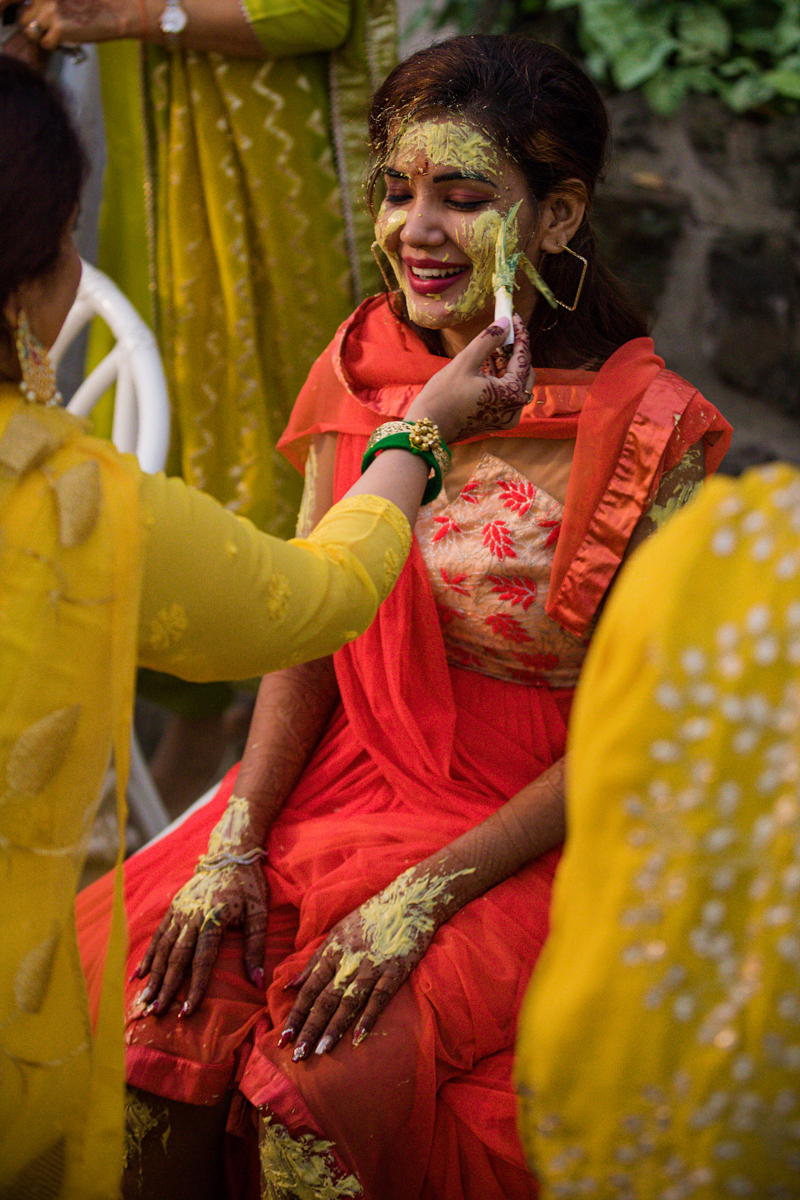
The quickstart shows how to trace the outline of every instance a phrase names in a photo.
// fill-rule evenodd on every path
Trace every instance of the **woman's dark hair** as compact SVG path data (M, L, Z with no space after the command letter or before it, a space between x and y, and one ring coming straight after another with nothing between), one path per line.
M7 342L13 335L1 311L20 285L45 276L58 260L63 237L80 198L86 159L61 100L55 89L30 67L9 56L0 54L0 338Z
M370 142L375 161L368 188L369 203L402 124L442 114L458 117L486 133L524 175L535 203L557 193L575 195L586 203L586 214L569 247L589 261L585 282L575 312L554 311L545 302L537 303L530 325L535 365L572 367L602 363L621 343L647 333L647 323L619 282L600 261L589 216L595 188L605 166L609 137L608 119L601 96L584 72L556 47L519 35L470 35L456 37L417 52L393 70L373 98L370 114ZM559 299L572 303L583 265L569 254L546 255L539 271ZM414 327L431 349L441 351L440 335Z

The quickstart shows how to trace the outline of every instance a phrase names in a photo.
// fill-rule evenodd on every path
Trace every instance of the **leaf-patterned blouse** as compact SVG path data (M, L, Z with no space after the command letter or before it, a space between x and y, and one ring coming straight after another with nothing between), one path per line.
M448 663L493 677L534 686L567 688L575 686L587 646L567 632L544 612L555 547L561 526L562 504L509 463L485 450L462 490L451 501L444 492L421 510L415 530L425 560L440 620Z

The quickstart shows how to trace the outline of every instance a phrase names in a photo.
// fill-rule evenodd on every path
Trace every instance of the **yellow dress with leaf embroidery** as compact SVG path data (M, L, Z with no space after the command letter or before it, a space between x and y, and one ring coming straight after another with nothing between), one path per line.
M521 1133L543 1197L587 1197L599 1200L719 1200L729 1196L791 1200L800 1194L800 523L800 472L779 466L707 483L699 497L633 556L615 588L590 649L573 708L569 755L567 846L556 878L551 930L521 1014L516 1071L521 1098Z
M382 286L370 249L374 234L363 196L366 119L370 96L395 62L394 0L246 0L246 11L268 58L263 61L117 42L99 48L108 148L99 265L121 286L156 332L164 361L173 412L170 469L269 532L291 537L301 493L301 478L274 449L308 370L357 301ZM98 358L106 339L95 331L92 358Z
M308 539L286 544L263 534L179 480L142 475L134 459L85 434L84 425L60 410L31 406L11 387L0 387L0 1030L0 1196L113 1200L120 1187L123 1115L122 975L125 947L120 875L97 1034L92 1038L74 932L73 902L112 746L118 771L120 826L124 828L125 792L136 661L195 680L244 677L326 654L364 630L395 581L410 546L409 524L394 506L377 497L358 497L335 508Z

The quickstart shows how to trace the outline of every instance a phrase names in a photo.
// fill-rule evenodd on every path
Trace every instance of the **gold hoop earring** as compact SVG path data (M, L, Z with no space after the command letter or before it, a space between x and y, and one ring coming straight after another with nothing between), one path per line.
M588 260L576 252L570 249L568 245L565 244L559 248L564 250L581 261L583 266L574 299L572 305L568 305L557 299L556 303L560 306L571 312L575 311L580 297L584 281L588 266Z
M378 253L380 247L378 242L374 241L371 246L371 252L375 260L387 290L391 295L400 289L397 287L393 287L389 281Z
M24 397L30 402L45 405L55 405L60 403L62 398L56 386L55 371L45 346L33 332L25 312L21 311L18 318L15 334L15 342L22 378L19 385Z

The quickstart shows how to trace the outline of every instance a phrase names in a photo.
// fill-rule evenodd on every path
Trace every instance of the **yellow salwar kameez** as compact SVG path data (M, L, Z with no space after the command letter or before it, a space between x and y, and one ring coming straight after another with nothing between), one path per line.
M246 0L247 14L268 58L257 61L119 42L99 47L108 152L99 264L117 282L156 331L165 366L173 412L170 470L274 534L291 536L301 494L301 480L274 448L309 368L358 300L381 286L370 248L374 232L363 202L364 151L369 96L395 62L394 0ZM96 332L91 355L98 358L104 338Z
M725 1197L787 1198L800 1196L800 476L784 465L751 472L739 481L717 479L632 558L610 599L588 656L573 710L569 755L567 847L557 876L550 938L537 968L521 1018L517 1057L522 1133L543 1197L623 1198L627 1200L721 1200Z
M112 1200L118 1195L122 1158L123 1100L122 976L126 941L119 883L98 1028L92 1037L74 931L73 901L112 747L117 768L120 828L124 828L124 800L136 662L190 679L240 678L330 653L365 629L396 579L410 546L409 524L393 504L368 496L347 501L320 524L309 539L287 544L268 537L178 480L143 475L134 459L85 434L84 425L61 410L30 405L13 386L0 387L0 997L0 1197Z

